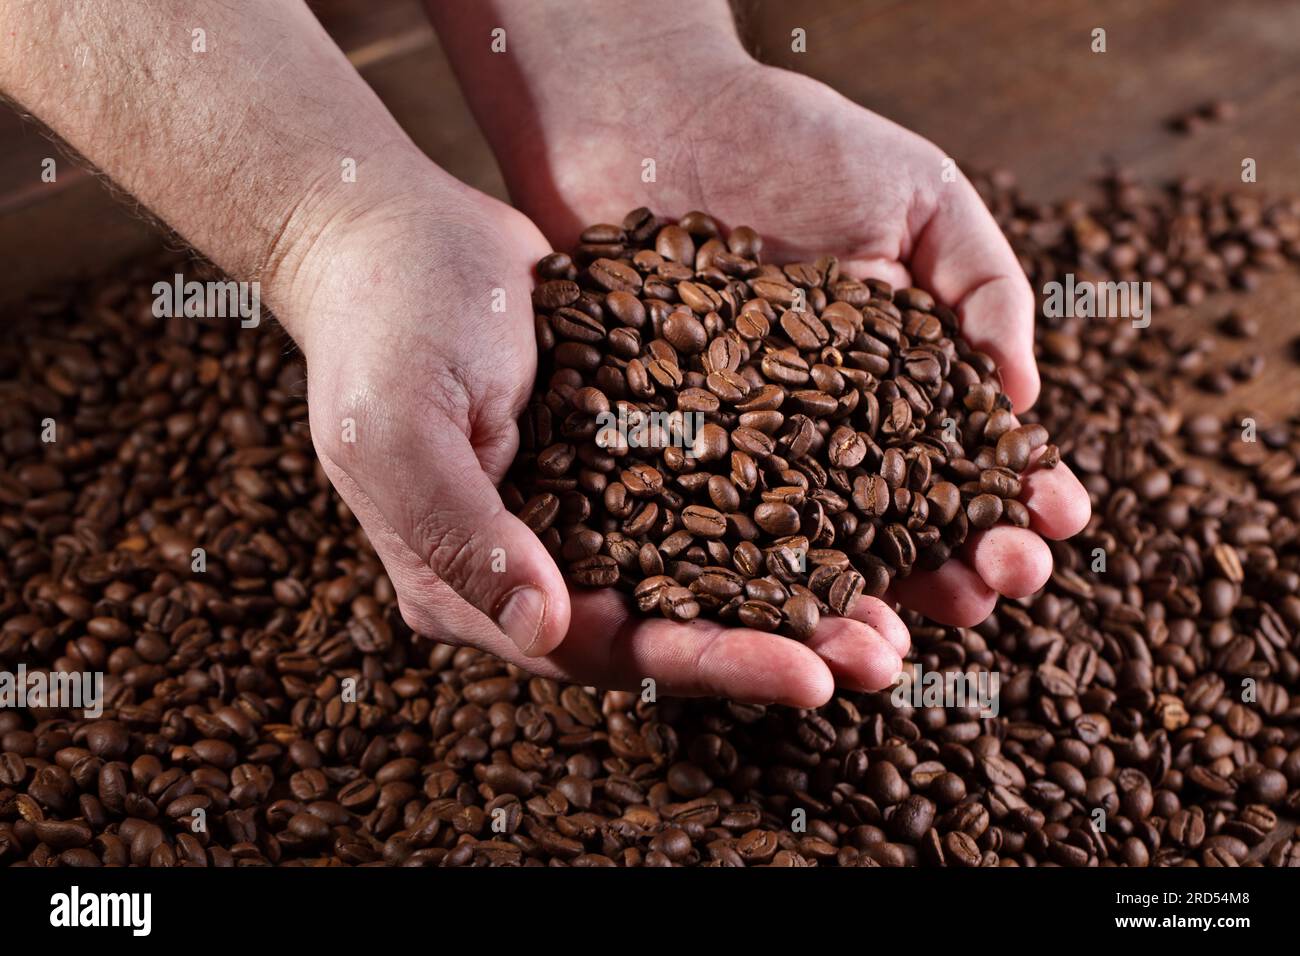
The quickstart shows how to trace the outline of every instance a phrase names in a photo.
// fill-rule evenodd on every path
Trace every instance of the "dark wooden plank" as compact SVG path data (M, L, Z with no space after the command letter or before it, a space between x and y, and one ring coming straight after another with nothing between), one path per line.
M940 0L936 2L809 0L798 5L757 2L743 12L760 55L773 64L805 72L832 85L850 98L928 137L966 165L1009 168L1031 195L1047 198L1077 192L1102 166L1114 161L1150 178L1191 174L1227 183L1238 179L1243 155L1257 159L1262 187L1294 191L1300 183L1300 152L1295 145L1300 96L1300 4L1253 0L1225 4L1217 0L1100 0L1086 4L1037 0ZM1240 108L1237 120L1190 137L1169 131L1165 122L1174 114L1217 97L1227 97ZM808 31L807 53L790 51L790 31L796 26ZM1107 53L1091 53L1091 31L1098 26L1107 30Z

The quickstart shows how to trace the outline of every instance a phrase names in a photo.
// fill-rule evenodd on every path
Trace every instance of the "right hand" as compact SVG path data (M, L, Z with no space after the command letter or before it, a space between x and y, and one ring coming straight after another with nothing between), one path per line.
M538 120L548 136L521 149L505 150L505 176L522 209L556 242L569 242L584 222L619 222L624 212L643 205L670 219L701 208L729 227L747 223L765 237L764 261L784 262L833 253L851 276L882 278L896 287L918 284L955 308L965 338L997 360L1003 388L1019 412L1032 405L1040 387L1033 351L1034 297L1017 259L972 185L961 175L945 180L946 160L939 148L806 76L757 64L745 54L721 55L706 36L703 50L692 52L688 40L673 43L675 71L592 86L584 95L584 111L559 110ZM887 596L941 624L970 627L986 619L1002 595L1017 600L1041 590L1053 571L1048 540L1069 538L1086 527L1090 516L1089 494L1067 466L1025 473L1021 498L1031 518L1028 529L1002 524L971 535L952 561L895 579ZM662 159L653 183L630 174L645 155ZM630 70L648 70L649 55L626 57ZM596 133L589 127L589 114L604 118ZM628 88L638 90L635 105L625 103Z

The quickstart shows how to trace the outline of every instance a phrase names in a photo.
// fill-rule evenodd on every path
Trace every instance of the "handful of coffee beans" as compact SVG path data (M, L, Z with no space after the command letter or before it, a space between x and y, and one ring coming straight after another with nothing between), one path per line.
M541 359L537 389L522 425L522 448L505 494L577 584L628 589L640 611L684 622L703 615L766 631L808 638L824 613L849 614L860 595L882 596L895 576L942 565L974 529L1030 523L1020 496L1022 474L1049 437L1042 425L1017 425L991 359L960 338L955 314L923 290L845 276L833 255L780 266L763 262L761 237L742 225L725 235L712 216L694 211L672 225L641 207L617 225L595 224L584 232L575 257L556 252L541 260L533 300ZM1050 466L1058 459L1050 447L1039 460Z

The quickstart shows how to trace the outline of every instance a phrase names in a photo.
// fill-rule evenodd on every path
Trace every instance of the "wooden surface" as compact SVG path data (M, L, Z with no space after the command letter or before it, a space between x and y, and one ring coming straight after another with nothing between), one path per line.
M1187 173L1228 183L1239 179L1241 157L1257 158L1263 188L1300 189L1300 3L1266 0L1226 3L1221 0L1158 0L1089 2L1045 0L883 0L866 3L815 1L797 4L757 3L740 7L752 44L766 61L806 73L835 87L844 95L932 139L963 164L1011 169L1029 194L1048 200L1079 191L1109 161L1154 179ZM1164 125L1170 116L1218 97L1230 98L1240 110L1236 120L1190 137L1172 132ZM808 53L790 53L790 30L799 25L808 31ZM1107 53L1091 52L1091 30L1106 29Z
M1106 166L1119 163L1152 183L1189 174L1226 185L1238 184L1243 156L1257 160L1260 190L1271 194L1300 194L1300 0L1103 0L800 0L737 0L742 31L761 59L825 80L850 98L930 137L966 168L1005 168L1014 172L1028 195L1045 200L1081 194ZM39 183L40 158L57 154L38 131L9 114L0 115L0 301L66 276L89 274L148 247L158 237L116 203L93 177L62 162L59 184ZM471 185L505 198L500 174L464 103L418 0L317 0L310 5L414 139L432 158ZM1199 397L1194 404L1231 403L1259 410L1262 423L1300 408L1300 366L1290 360L1300 296L1300 280L1291 274L1270 277L1248 301L1265 332L1249 349L1260 349L1269 363L1266 375L1226 397ZM1190 136L1172 132L1168 119L1217 97L1236 105L1238 117ZM1227 310L1226 298L1212 298L1190 315L1163 312L1156 321L1208 323ZM807 32L807 53L792 53L790 35L796 27ZM1107 53L1092 53L1092 30L1106 30Z

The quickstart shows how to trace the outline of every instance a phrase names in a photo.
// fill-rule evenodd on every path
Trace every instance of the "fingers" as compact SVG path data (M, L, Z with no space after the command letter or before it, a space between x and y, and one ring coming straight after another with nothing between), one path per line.
M901 653L877 630L853 618L823 617L807 645L825 662L837 684L861 691L880 690L893 684L902 668Z
M1046 584L1051 575L1053 562L1051 552L1043 538L1063 539L1073 536L1087 525L1091 512L1090 499L1085 489L1067 466L1062 464L1052 469L1037 469L1032 466L1047 449L1039 448L1032 453L1030 469L1023 475L1020 499L1030 513L1030 529L1002 525L972 534L963 547L962 556L989 589L1003 596L1019 598L1033 594Z
M957 310L963 334L977 348L989 354L999 366L1003 387L1018 412L1032 405L1038 395L1040 383L1033 352L1034 296L1017 258L976 191L963 176L958 182L946 185L936 198L934 211L922 228L909 264L917 283Z
M1053 469L1032 469L1023 476L1021 500L1030 512L1031 529L1000 525L971 535L963 549L961 560L951 560L935 571L917 571L892 583L891 593L900 604L950 626L974 626L990 614L999 594L1016 599L1033 594L1046 584L1052 572L1052 555L1043 537L1065 539L1084 529L1090 517L1090 502L1086 491L1066 465L1060 465ZM1034 460L1043 453L1041 448L1034 453Z
M960 300L958 311L963 332L973 345L991 356L997 363L1003 389L1010 399L1014 410L1023 411L1033 405L1040 391L1040 380L1033 351L1033 296L1022 274L1010 277L996 277L975 288ZM1006 244L999 234L999 241Z
M849 615L853 619L867 625L887 641L900 656L906 654L910 647L910 635L906 626L890 606L880 599L863 595L854 605Z
M1022 478L1022 490L1020 498L1030 513L1031 528L1043 536L1056 540L1066 539L1083 530L1087 525L1091 515L1091 502L1087 491L1069 468L1063 463L1051 469L1037 468L1032 466L1046 449L1037 449L1031 457L1031 468Z
M963 557L987 587L998 594L1013 598L1025 597L1037 591L1046 583L1052 572L1052 555L1047 545L1039 535L1028 529L1009 526L998 526L972 534L963 548Z
M605 686L640 688L647 678L654 680L657 694L673 696L719 696L739 700L811 708L827 703L834 691L834 680L825 663L809 647L784 637L745 628L730 628L719 622L703 620L680 624L663 619L633 617L624 597L610 590L576 592L572 597L572 632L548 660L576 679Z
M750 701L809 708L823 705L838 684L858 690L877 690L891 685L900 671L908 639L901 621L881 602L863 598L854 612L880 621L893 635L889 640L873 627L853 618L824 617L806 645L778 635L701 620L679 625L662 619L633 619L623 599L607 592L587 592L573 595L573 634L551 656L550 661L581 680L588 673L600 674L600 682L635 688L648 677L655 681L658 693L680 696L712 695Z
M983 580L975 570L960 560L950 560L935 571L914 571L905 578L895 578L890 588L890 595L899 603L939 623L951 626L970 627L982 622L992 611L996 603L997 595Z

